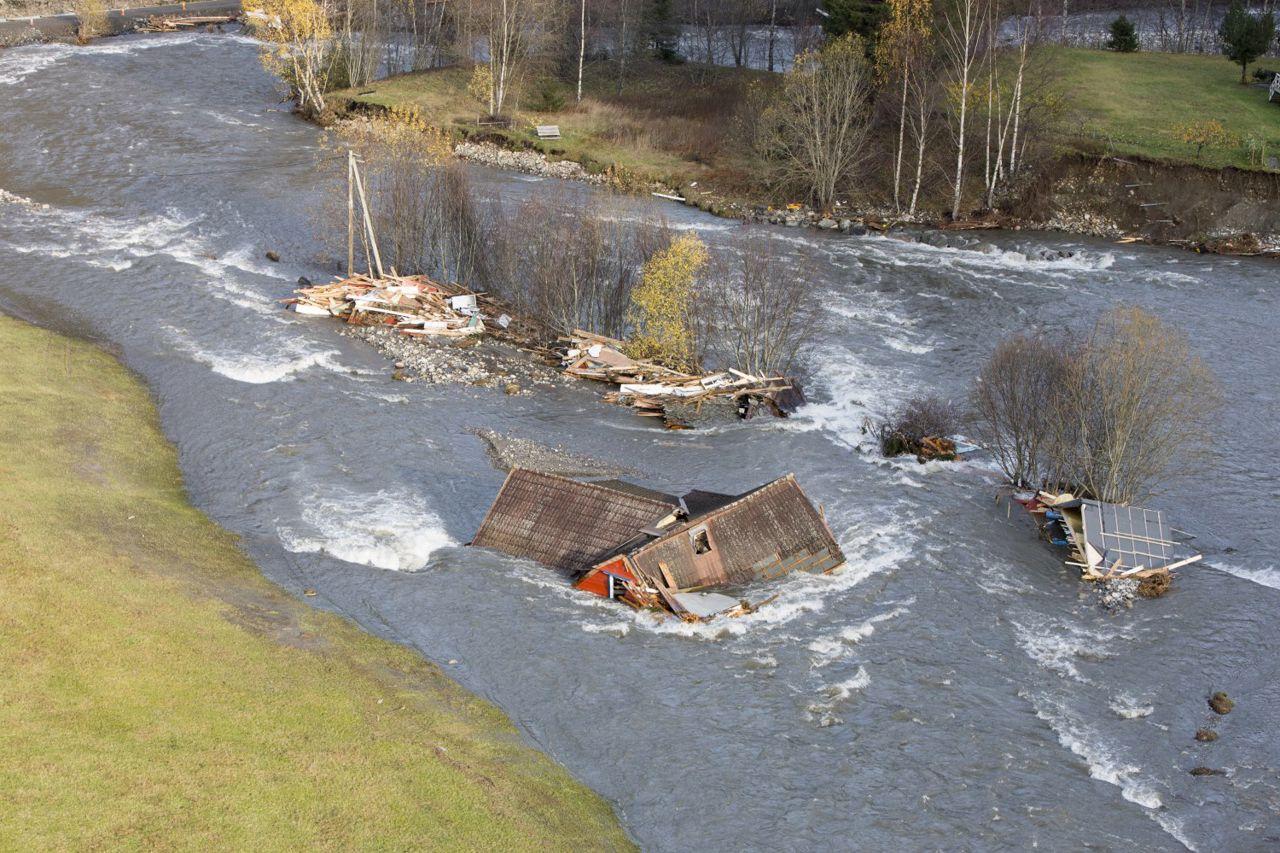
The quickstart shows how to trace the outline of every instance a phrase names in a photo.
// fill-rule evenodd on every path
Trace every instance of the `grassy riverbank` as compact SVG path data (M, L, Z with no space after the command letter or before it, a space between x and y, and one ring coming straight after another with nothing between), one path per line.
M1072 115L1080 121L1072 138L1084 143L1103 144L1113 153L1144 156L1152 159L1217 168L1225 166L1251 167L1245 145L1250 138L1265 144L1268 156L1280 157L1280 103L1267 103L1267 89L1239 84L1239 68L1221 56L1138 52L1127 54L1098 50L1053 48L1051 66L1061 74L1063 92ZM1209 120L1218 120L1233 139L1222 145L1207 146L1197 158L1195 146L1180 140L1179 132L1186 124ZM1263 59L1259 65L1280 68L1280 62Z
M625 180L654 181L676 188L701 179L732 180L746 174L748 167L734 142L738 129L734 125L748 88L753 82L766 83L776 75L745 69L713 67L695 63L671 64L653 60L636 60L629 69L624 88L618 93L614 67L608 63L591 63L584 74L584 99L579 106L574 90L563 84L548 84L563 103L558 109L529 109L530 95L514 112L511 127L477 126L480 104L466 92L471 69L454 67L402 75L334 93L332 100L336 106L418 107L431 123L468 135L479 135L513 148L536 150L555 158L576 161L592 172L613 171ZM539 140L534 129L537 124L558 124L563 138L556 140Z
M0 849L172 848L617 849L629 847L608 806L545 756L524 746L507 718L407 650L371 637L340 618L313 610L266 581L228 535L187 503L172 447L164 440L146 389L109 356L97 349L0 316L0 558L0 731L4 732L0 771L5 816L0 821Z

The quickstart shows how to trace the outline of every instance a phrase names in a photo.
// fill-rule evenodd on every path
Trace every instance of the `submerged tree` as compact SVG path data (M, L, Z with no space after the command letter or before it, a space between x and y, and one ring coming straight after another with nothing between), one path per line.
M633 333L628 351L633 357L652 360L676 370L689 371L697 368L694 328L689 316L697 278L707 264L709 256L706 247L696 235L685 233L672 242L670 246L651 257L643 268L641 281L632 294L631 321Z
M1125 504L1145 500L1170 479L1191 473L1207 452L1222 394L1211 372L1192 351L1183 334L1140 308L1117 308L1101 316L1092 329L1073 342L1055 341L1039 336L1019 336L1001 343L983 370L972 395L979 433L1012 483L1024 487L1048 486L1104 501Z
M1241 66L1241 85L1247 84L1247 66L1259 57L1265 55L1276 35L1274 15L1271 11L1255 16L1248 13L1240 0L1234 0L1219 29L1222 52L1227 58Z

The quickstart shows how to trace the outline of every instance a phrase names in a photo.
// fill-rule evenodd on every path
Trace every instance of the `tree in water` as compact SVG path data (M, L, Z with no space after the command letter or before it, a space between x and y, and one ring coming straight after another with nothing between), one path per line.
M1126 53L1139 51L1139 42L1134 23L1122 14L1112 22L1109 29L1110 35L1106 45L1109 50Z
M1249 64L1266 53L1275 37L1276 31L1273 13L1269 11L1258 16L1250 15L1239 0L1234 0L1219 29L1222 52L1227 58L1241 66L1241 84L1247 84L1246 71Z
M689 319L697 277L710 260L707 248L695 234L684 234L674 240L668 248L655 254L644 264L641 282L632 293L630 320L634 330L627 353L635 358L649 359L675 370L689 371L697 368L694 328Z

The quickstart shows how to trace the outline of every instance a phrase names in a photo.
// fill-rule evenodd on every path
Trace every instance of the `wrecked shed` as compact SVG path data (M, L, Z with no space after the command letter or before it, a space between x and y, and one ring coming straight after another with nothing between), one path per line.
M658 607L692 618L703 618L738 606L738 601L705 590L779 577L793 571L828 572L844 563L844 556L821 515L790 474L739 496L696 490L679 498L616 480L587 483L516 468L509 475L472 544L531 559L576 575L578 588L640 607Z

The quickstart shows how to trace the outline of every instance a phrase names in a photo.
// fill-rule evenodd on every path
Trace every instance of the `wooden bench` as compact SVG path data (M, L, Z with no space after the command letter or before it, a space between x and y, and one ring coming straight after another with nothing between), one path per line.
M561 139L561 134L558 125L538 125L536 128L536 133L539 139Z

